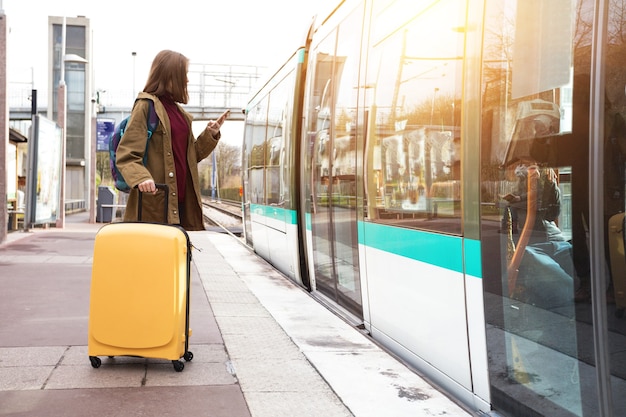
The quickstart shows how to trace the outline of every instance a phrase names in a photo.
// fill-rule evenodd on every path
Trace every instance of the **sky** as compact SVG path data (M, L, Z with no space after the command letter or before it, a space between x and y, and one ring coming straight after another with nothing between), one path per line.
M326 16L341 0L234 0L211 1L183 0L0 0L0 8L6 16L9 30L7 44L8 83L39 90L40 102L47 96L48 80L48 16L71 17L86 16L91 22L93 49L94 90L127 91L140 90L146 81L152 59L160 50L171 49L183 53L193 64L231 64L263 67L268 73L284 62L303 39L314 16L318 14ZM240 144L243 128L242 122L232 122L222 127L222 139L232 145ZM194 132L199 133L207 122L194 122Z
M36 90L47 90L48 62L48 16L84 16L90 19L93 41L94 88L104 90L133 89L133 70L138 91L144 85L152 59L162 48L179 51L196 64L232 64L265 67L268 71L282 63L303 38L314 15L324 14L338 4L339 0L234 0L211 1L183 0L0 0L0 8L6 16L9 29L7 53L9 83L33 83ZM138 54L133 59L132 52Z

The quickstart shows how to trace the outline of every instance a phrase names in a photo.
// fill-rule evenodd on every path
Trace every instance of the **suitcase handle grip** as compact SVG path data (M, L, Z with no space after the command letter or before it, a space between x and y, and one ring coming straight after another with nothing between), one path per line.
M169 188L167 184L155 183L157 190L160 189L165 191L164 214L164 222L167 223L167 217L169 201ZM142 203L143 192L139 191L138 208L138 221L142 221L142 209L143 201Z

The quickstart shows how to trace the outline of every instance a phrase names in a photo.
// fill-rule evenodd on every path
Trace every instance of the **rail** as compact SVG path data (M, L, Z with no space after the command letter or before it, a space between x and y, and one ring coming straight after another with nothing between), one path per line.
M241 202L232 200L223 199L217 200L207 199L203 199L203 205L207 206L231 216L241 219L242 217Z
M203 215L206 223L210 228L215 227L220 230L224 231L230 235L238 238L242 236L243 232L243 224L240 203L238 207L236 202L228 201L214 201L206 199L203 202Z

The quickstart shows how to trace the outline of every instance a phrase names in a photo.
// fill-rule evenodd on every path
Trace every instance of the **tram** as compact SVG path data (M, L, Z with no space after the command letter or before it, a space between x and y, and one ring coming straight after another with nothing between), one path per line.
M566 416L605 417L626 415L626 334L624 274L623 227L609 221L625 211L626 111L626 0L343 0L329 14L319 14L285 63L253 94L246 108L242 164L244 241L288 277L476 413L504 416Z

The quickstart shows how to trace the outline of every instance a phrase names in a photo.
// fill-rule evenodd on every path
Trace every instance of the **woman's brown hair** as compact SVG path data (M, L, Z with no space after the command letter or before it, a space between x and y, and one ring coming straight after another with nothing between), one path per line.
M189 60L183 54L169 50L163 50L157 54L153 61L147 82L143 91L158 96L167 96L180 103L187 104L189 99L187 87L188 82L187 75Z

